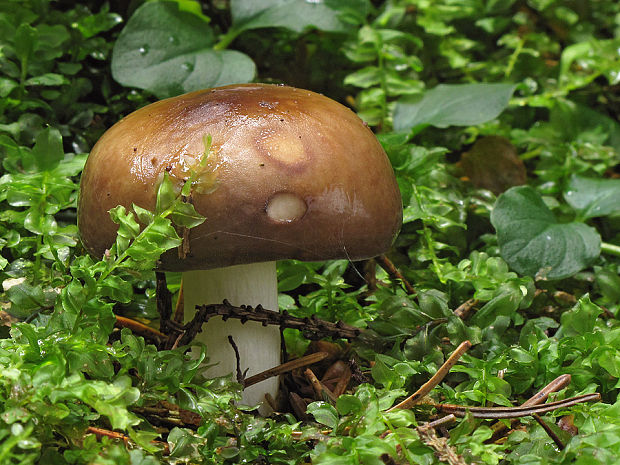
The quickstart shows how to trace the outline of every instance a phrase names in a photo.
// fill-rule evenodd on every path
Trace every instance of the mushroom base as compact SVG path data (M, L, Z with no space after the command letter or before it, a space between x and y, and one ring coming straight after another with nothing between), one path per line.
M234 306L249 305L254 307L260 304L267 309L278 310L277 278L275 261L255 264L234 266L204 271L192 271L183 273L183 289L186 321L194 317L196 305L222 303L225 298ZM239 351L241 373L248 369L247 377L281 364L281 342L279 328L271 326L263 327L260 323L249 321L244 324L237 320L229 319L224 322L220 316L209 320L195 339L206 344L209 362L218 364L209 370L207 374L215 376L235 375L237 367L235 352L228 339L231 335ZM242 400L244 404L255 405L262 403L261 413L265 414L270 410L263 399L266 392L276 398L279 380L274 377L259 383L244 390Z

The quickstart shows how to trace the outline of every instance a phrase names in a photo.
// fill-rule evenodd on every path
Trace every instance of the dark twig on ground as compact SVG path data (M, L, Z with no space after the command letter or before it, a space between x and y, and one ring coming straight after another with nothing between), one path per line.
M531 416L534 414L543 414L557 409L570 407L579 403L600 401L601 397L599 393L595 393L576 396L562 400L540 405L532 406L502 407L479 407L463 406L448 404L430 404L439 411L445 413L453 414L458 417L463 417L469 413L475 418L492 419L507 419Z
M278 376L293 370L317 363L323 360L329 356L329 354L322 352L317 352L285 363L278 366L274 367L252 376L244 380L244 387L248 387L258 383L274 376Z
M539 405L546 401L551 393L556 392L568 386L571 381L571 376L567 373L556 378L522 404L522 406L528 406ZM497 422L491 426L494 435L489 440L489 442L494 442L506 432L509 428L502 422ZM510 426L514 427L518 421L517 419L513 419Z
M559 450L564 450L565 446L561 440L543 419L537 414L532 414L533 417L545 431L554 442Z
M326 387L316 376L312 370L308 368L304 372L305 377L311 385L318 399L330 402L335 406L337 399L333 392Z
M454 310L453 314L464 320L467 318L472 309L480 302L476 299L469 299Z

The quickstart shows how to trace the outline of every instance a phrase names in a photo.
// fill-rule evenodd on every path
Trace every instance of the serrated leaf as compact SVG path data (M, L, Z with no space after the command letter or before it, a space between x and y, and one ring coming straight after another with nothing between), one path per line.
M207 219L198 213L195 209L194 205L190 203L180 202L174 208L174 209L170 216L174 224L180 226L188 228L192 228L201 224Z
M214 35L206 20L202 17L182 9L177 2L163 2L147 2L136 10L121 33L114 46L111 66L114 79L123 85L145 89L162 98L168 97L191 91L233 83L250 82L255 76L255 64L246 54L231 50L217 51L213 49Z
M138 205L133 204L132 207L138 219L142 224L146 225L150 224L153 220L154 216L154 214L148 210L138 206Z
M596 179L573 175L570 179L564 195L565 200L578 212L580 217L585 219L604 216L620 214L620 179Z
M108 275L99 285L99 292L101 296L110 298L115 301L125 303L130 302L133 294L133 288L130 282L124 280L118 276L114 275Z
M40 285L33 285L25 281L23 281L9 287L6 291L6 295L12 304L10 311L12 315L23 318L29 316L33 310L38 309L45 304L45 295Z
M491 215L491 221L497 232L501 255L512 268L522 274L547 279L559 279L571 276L590 265L599 256L601 240L596 230L582 223L558 223L555 217L535 190L527 185L509 189L498 198Z
M496 118L507 106L515 88L515 84L505 83L477 83L473 84L441 84L418 97L401 99L397 102L394 112L393 122L395 130L402 131L425 125L430 125L442 128L450 126L471 126L480 124Z
M137 237L140 232L140 226L136 221L133 213L127 211L125 207L120 205L110 210L110 216L113 222L119 225L116 241L116 254L119 255L123 253L129 246L132 240Z
M131 244L126 251L127 255L137 261L152 261L157 260L162 253L168 250L179 246L182 241L176 232L170 220L156 216L153 221Z

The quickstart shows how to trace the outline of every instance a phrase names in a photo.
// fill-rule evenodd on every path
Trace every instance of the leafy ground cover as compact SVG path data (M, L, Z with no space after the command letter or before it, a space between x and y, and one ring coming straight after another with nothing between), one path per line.
M131 2L4 1L0 1L0 279L2 283L0 341L0 464L312 463L317 464L469 463L552 464L610 464L620 456L620 324L620 7L615 1L527 0L400 0L384 1L218 0L201 5L191 0ZM199 88L252 80L286 84L315 90L351 106L375 131L392 162L403 197L404 225L388 256L365 262L279 263L280 307L291 315L343 322L361 329L359 337L310 342L297 329L284 330L289 357L328 350L345 384L312 392L302 370L286 376L287 398L278 414L264 418L238 403L241 386L230 378L211 378L205 366L208 346L194 359L185 354L186 347L165 348L157 329L163 277L152 271L160 254L179 245L178 227L191 227L203 220L161 183L156 211L116 208L110 213L119 226L119 237L107 257L89 258L80 244L76 224L76 194L86 154L103 131L125 114L152 101ZM602 401L565 406L511 423L511 413L500 421L478 418L474 407L517 406L551 383L550 402L598 392ZM429 380L465 340L472 345L422 402L405 409L391 409ZM453 423L438 421L446 404L472 407ZM167 290L178 293L180 276L166 272ZM325 363L309 367L321 377L328 367Z

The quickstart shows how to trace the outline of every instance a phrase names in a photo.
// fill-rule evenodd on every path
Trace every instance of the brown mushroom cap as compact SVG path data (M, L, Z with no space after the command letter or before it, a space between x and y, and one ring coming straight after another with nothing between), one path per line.
M83 243L89 252L100 258L115 241L117 226L110 219L108 211L119 204L129 208L132 203L154 210L157 186L165 169L180 187L204 152L204 137L209 134L213 141L208 165L193 185L193 202L198 212L206 217L206 222L190 231L190 254L184 259L179 259L176 252L163 255L160 268L167 270L207 269L232 265L281 259L320 260L342 258L358 259L376 256L389 248L400 228L402 219L401 197L392 168L381 146L369 128L349 109L319 94L285 86L250 84L203 90L156 102L128 115L105 133L91 151L81 179L78 222Z

